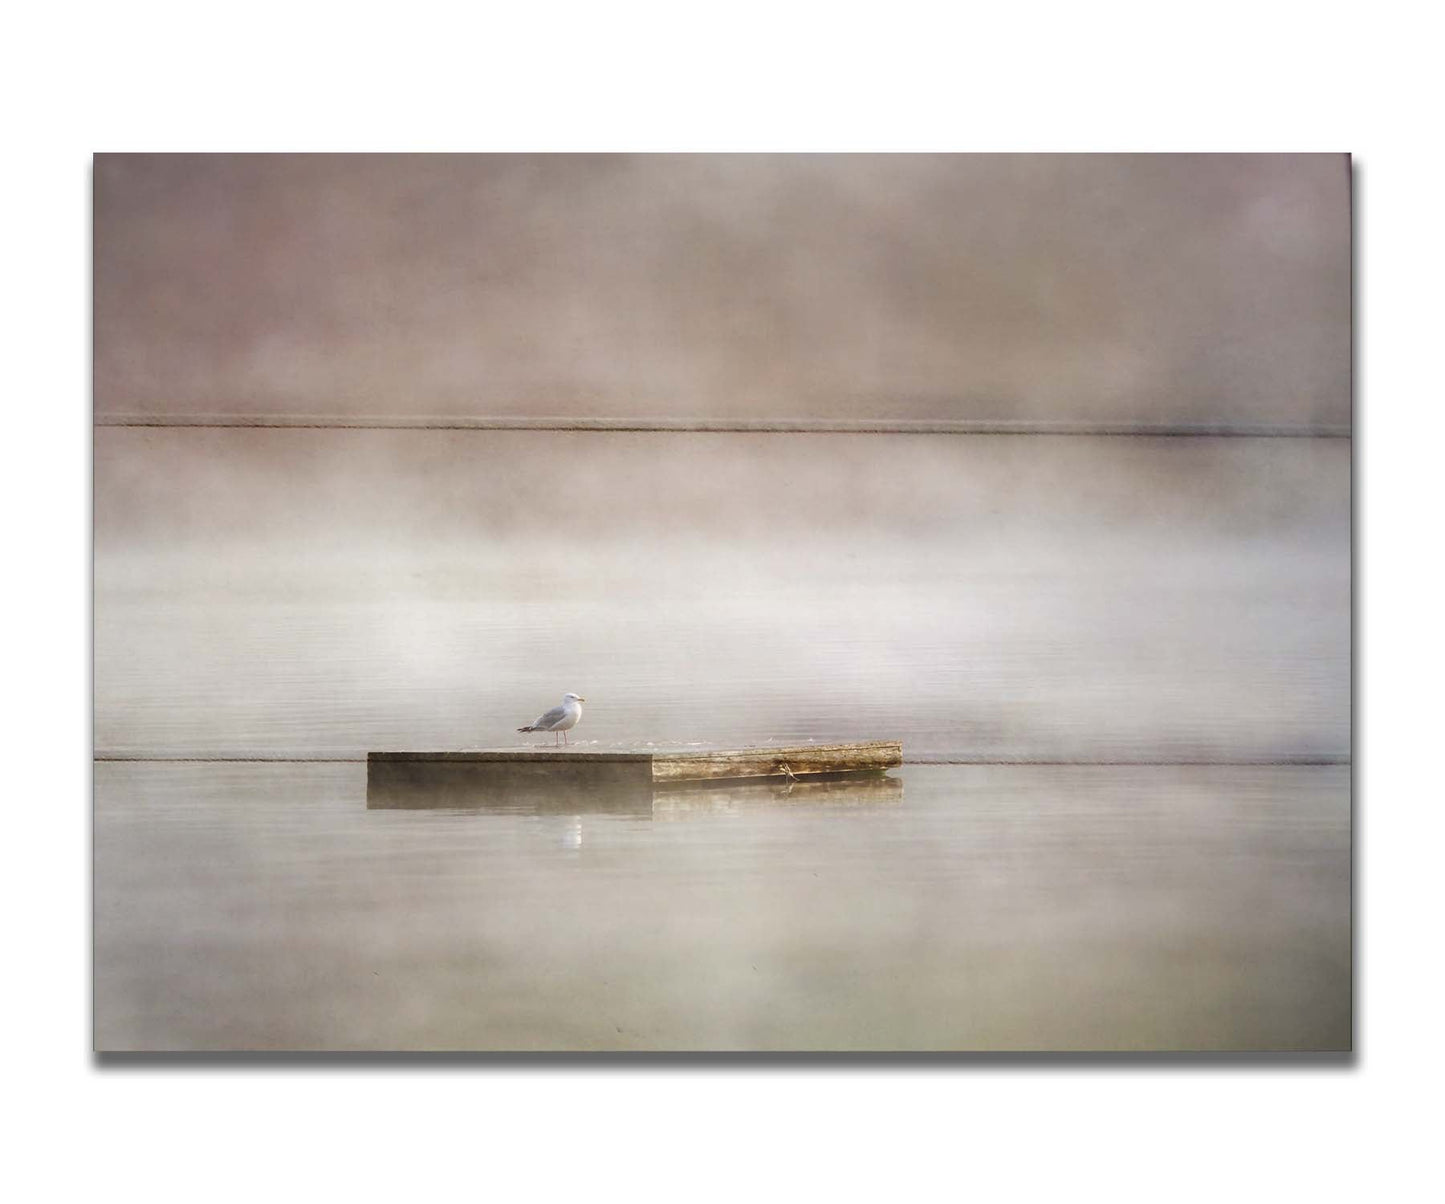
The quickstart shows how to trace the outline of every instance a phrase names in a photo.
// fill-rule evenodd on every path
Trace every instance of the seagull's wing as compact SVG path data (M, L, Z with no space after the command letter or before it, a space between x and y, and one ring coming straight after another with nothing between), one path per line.
M546 712L535 721L533 726L540 729L549 730L566 717L567 713L565 706L559 705Z

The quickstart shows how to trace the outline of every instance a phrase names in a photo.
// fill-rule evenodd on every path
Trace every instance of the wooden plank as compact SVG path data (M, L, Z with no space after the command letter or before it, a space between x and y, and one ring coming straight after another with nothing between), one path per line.
M520 802L533 795L551 805L571 805L608 792L645 793L655 786L765 781L774 783L879 773L903 763L900 741L872 741L835 744L677 752L554 751L550 750L384 751L368 753L368 805L373 808L480 806L492 802Z
M902 765L902 746L900 741L870 741L825 745L814 744L785 747L656 754L652 757L652 779L653 783L760 778L784 778L845 772L881 771Z
M652 761L653 753L579 750L549 749L542 750L500 750L374 751L368 753L368 763L401 763L410 762L443 763L526 763L530 764L554 762L621 763L643 763Z

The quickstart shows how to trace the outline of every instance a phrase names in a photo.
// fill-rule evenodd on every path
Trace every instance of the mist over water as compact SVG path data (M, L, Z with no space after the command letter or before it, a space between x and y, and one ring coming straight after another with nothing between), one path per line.
M727 1050L938 1049L1338 1049L1350 1043L1348 768L905 767L897 797L873 794L663 801L594 811L366 810L363 765L159 765L97 766L97 1042L104 1048Z
M579 748L901 737L908 759L1140 761L1335 758L1349 753L1348 445L1342 441L512 434L505 432L97 432L96 742L104 755L359 757L372 749L503 747L538 739L512 730L571 689L588 696ZM366 789L366 767L140 763L97 766L97 1039L102 1048L583 1049L1311 1049L1349 1045L1349 768L905 767L895 790L771 791L479 806L451 791L392 810Z
M103 156L95 165L95 1022L99 1049L1042 1050L1347 1049L1351 1042L1350 821L1350 439L1350 405L1348 161L1338 156ZM587 749L899 738L908 763L888 777L857 783L481 800L456 787L402 798L367 784L367 751L551 746L515 731L571 690L589 700L572 744ZM442 417L522 426L542 420L938 422L1134 430L1131 436L423 429ZM1235 437L1145 437L1159 427L1235 431Z
M577 740L740 743L779 739L901 738L910 757L1081 760L1265 760L1348 755L1348 445L1345 441L866 436L101 430L97 438L97 749L115 754L362 755L371 749L480 747L518 742L514 729L573 689L590 699Z

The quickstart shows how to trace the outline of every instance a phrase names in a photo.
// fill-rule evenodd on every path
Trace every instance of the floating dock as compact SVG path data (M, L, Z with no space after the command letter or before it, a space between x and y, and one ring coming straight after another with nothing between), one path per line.
M625 809L658 792L721 786L768 785L782 787L831 781L866 780L903 764L900 741L863 742L709 750L693 749L660 751L520 750L373 752L368 753L368 807L376 808L469 806L548 799L564 806L584 797L597 807L614 797Z

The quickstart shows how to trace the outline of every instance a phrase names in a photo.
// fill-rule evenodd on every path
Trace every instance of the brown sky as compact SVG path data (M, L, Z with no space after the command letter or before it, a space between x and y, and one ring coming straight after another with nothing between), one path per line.
M97 414L230 415L883 419L1346 425L1349 420L1349 172L1345 156L100 156L95 167L95 398Z

